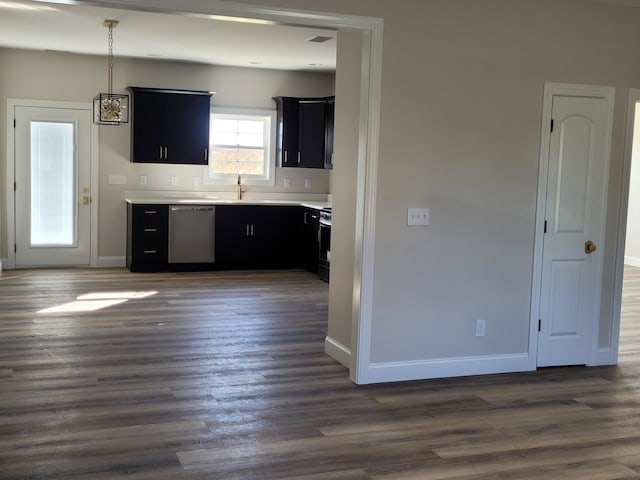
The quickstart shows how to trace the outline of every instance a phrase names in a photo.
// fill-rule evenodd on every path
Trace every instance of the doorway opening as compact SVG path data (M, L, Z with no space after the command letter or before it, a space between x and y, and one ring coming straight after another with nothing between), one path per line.
M622 274L622 296L619 321L618 358L618 363L635 362L640 360L640 214L640 122L636 121L640 116L640 98L636 92L631 91L629 97L629 118L627 146L630 158L629 181L629 190L627 207L623 273Z

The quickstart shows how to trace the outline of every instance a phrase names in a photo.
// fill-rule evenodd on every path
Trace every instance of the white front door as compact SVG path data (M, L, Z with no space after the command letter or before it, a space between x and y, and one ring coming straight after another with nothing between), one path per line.
M610 119L610 99L594 96L553 95L551 116L553 124L549 139L548 168L544 214L545 224L543 243L537 360L538 366L587 364L596 344L594 340L600 316L600 300L604 239L604 216L606 204L606 187L609 152L609 137L612 127Z
M17 267L38 266L67 266L90 265L91 259L91 113L89 109L55 108L15 105L14 109L15 127L15 255Z

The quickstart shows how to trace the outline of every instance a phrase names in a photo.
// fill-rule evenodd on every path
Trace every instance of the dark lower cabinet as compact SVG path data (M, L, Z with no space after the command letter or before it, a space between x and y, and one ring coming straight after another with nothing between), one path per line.
M299 268L303 266L302 241L304 208L296 206L264 206L242 205L224 205L216 207L216 268L231 269L289 268Z
M131 271L138 272L163 271L168 268L168 205L138 204L127 204L127 233L126 256L126 266Z
M304 268L318 273L319 251L319 210L299 206L264 205L215 205L215 263L206 267L214 269L259 269ZM127 227L126 266L133 272L167 271L172 266L168 263L169 223L169 205L141 204L127 204Z

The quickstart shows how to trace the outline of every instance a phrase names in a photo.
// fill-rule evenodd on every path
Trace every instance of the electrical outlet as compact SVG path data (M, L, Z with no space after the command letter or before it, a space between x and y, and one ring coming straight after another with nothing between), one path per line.
M291 188L291 178L284 178L284 188L287 189Z
M312 180L310 178L306 178L304 181L305 188L307 189L311 188L312 184Z
M481 337L485 336L486 326L486 320L482 319L478 319L477 321L476 319L476 327L475 336L477 337Z
M170 176L170 185L175 186L178 184L178 178L175 176Z
M408 208L407 213L407 226L424 226L429 225L430 210L427 208Z
M139 178L139 184L142 185L146 185L148 180L147 176L145 175L140 175Z

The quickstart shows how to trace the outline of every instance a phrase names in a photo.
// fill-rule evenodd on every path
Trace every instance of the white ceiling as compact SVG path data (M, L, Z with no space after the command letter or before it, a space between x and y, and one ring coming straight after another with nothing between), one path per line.
M120 22L113 32L114 40L113 50L114 56L163 59L245 67L316 71L335 71L336 57L336 32L331 30L270 24L251 23L107 8L73 4L49 3L27 0L0 0L0 47L62 51L83 54L107 55L107 29L103 24L105 19L114 19ZM333 37L325 43L316 43L307 41L316 36Z

